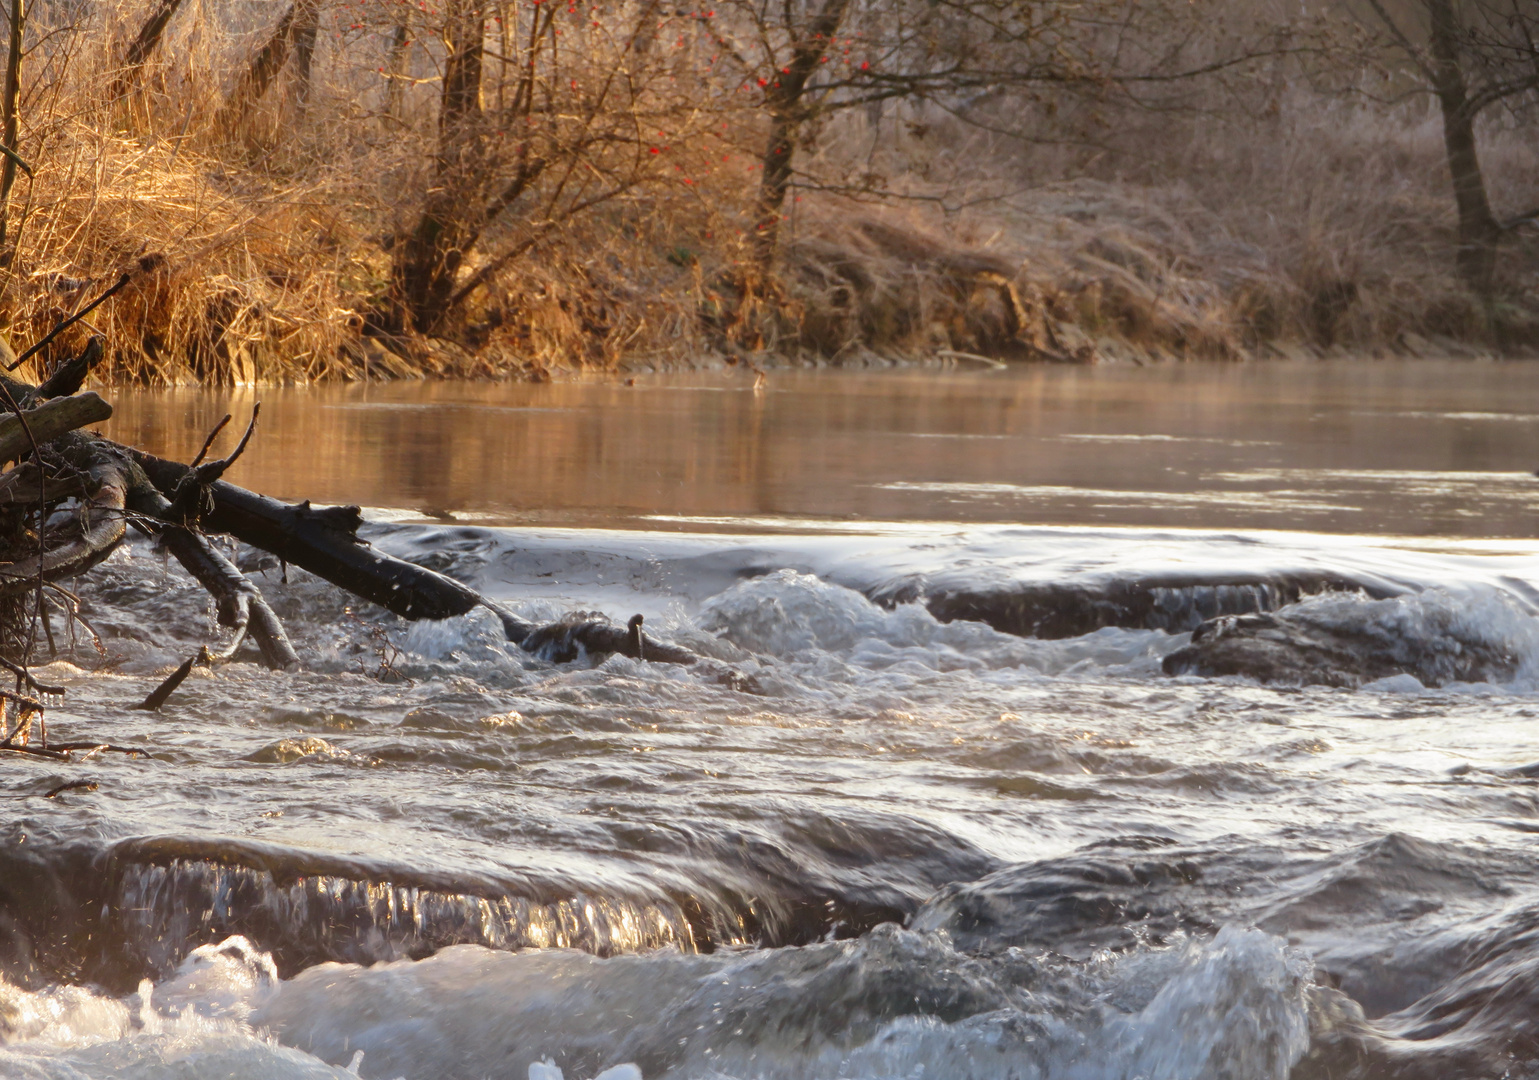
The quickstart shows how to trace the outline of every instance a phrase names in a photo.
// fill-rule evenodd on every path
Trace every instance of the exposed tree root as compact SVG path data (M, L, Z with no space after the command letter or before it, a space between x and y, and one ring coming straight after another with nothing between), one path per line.
M0 567L0 596L27 591L35 587L40 578L47 580L80 575L110 554L125 536L125 502L129 483L120 464L105 459L93 465L86 475L87 486L96 488L78 507L72 520L54 533L44 532L44 551L38 555Z

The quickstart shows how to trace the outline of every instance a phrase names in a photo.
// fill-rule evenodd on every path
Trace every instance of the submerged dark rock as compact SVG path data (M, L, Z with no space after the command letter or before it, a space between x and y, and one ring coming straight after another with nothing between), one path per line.
M1152 852L1132 857L1092 854L1013 865L975 881L955 884L942 888L910 922L914 930L944 930L963 952L995 952L1011 947L1051 951L1082 959L1103 948L1128 949L1142 941L1163 942L1181 930L1206 935L1217 929L1210 897L1196 885L1204 876L1198 861L1187 857Z
M1435 687L1454 682L1507 681L1515 675L1519 660L1506 642L1458 633L1454 627L1430 625L1407 626L1394 620L1375 620L1365 603L1358 608L1358 618L1350 619L1306 605L1277 612L1214 618L1196 629L1189 644L1163 658L1163 669L1167 675L1246 676L1268 683L1352 687L1398 675L1411 675L1425 685Z
M1080 636L1107 627L1187 632L1216 617L1272 611L1290 605L1305 597L1330 592L1361 592L1378 598L1396 594L1383 582L1353 579L1335 572L1222 575L1164 574L1090 581L1021 581L982 586L963 580L905 578L869 592L870 599L884 606L919 600L942 622L965 620L984 622L1000 632L1048 640Z

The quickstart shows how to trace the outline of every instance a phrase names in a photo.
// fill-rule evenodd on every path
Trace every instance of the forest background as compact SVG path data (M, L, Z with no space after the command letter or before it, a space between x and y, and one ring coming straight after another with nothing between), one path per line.
M544 377L563 370L786 362L1237 359L1252 356L1539 355L1539 0L1118 0L13 0L2 0L10 35L0 117L0 328L28 343L114 286L119 290L28 362L47 369L100 335L107 346L98 374L114 381L248 383L421 376Z

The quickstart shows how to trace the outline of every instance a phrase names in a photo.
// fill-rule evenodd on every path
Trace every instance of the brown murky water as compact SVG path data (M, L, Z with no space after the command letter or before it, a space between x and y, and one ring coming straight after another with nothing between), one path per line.
M524 650L491 611L407 624L303 572L237 551L303 658L297 671L267 671L253 655L193 672L159 712L134 708L185 657L230 642L200 586L137 535L77 584L94 639L56 621L69 662L50 666L49 738L139 747L146 755L4 762L0 824L0 1078L138 1080L214 1075L262 1080L898 1080L1216 1080L1440 1080L1475 1076L1539 1080L1539 864L1539 541L1531 540L1539 458L1539 365L1357 364L774 374L761 394L731 373L533 386L405 384L265 392L263 432L232 478L271 494L395 507L366 526L370 544L453 575L532 622L644 613L647 632L702 654L695 666ZM186 458L226 407L245 415L253 393L116 393L115 436ZM1246 665L1207 678L1188 655L1205 629L1207 642L1253 641Z
M258 396L264 407L260 436L231 479L278 497L355 502L479 522L669 526L669 517L692 529L803 517L1261 528L1418 535L1532 536L1539 484L1539 366L1520 363L1360 362L1083 369L1032 367L999 372L780 372L758 393L737 373L638 377L635 386L589 380L540 385L403 383L286 390L112 392L119 413L107 428L115 437L186 459L226 408L243 416Z

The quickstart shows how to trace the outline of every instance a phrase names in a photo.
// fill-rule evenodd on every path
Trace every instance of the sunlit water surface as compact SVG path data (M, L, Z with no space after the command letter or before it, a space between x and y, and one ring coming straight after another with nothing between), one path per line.
M193 675L159 714L130 711L169 667L217 635L205 596L141 540L79 582L90 627L55 624L65 702L49 710L49 735L145 747L148 758L96 755L81 765L7 760L0 848L0 1078L84 1077L717 1078L1274 1078L1539 1076L1539 544L1532 540L1539 485L1539 366L1365 363L998 372L773 373L761 392L735 373L544 385L386 385L262 393L262 427L232 480L275 495L370 506L369 541L465 580L542 622L578 608L646 615L648 629L710 658L693 668L609 656L554 666L507 643L490 613L408 625L305 575L244 558L305 657L304 671L277 674L243 661ZM1209 614L1269 608L1404 655L1498 656L1490 675L1450 681L1400 674L1344 688L1165 674L1162 664ZM253 393L114 393L113 436L186 459L226 409L245 418ZM42 797L77 778L100 787Z

